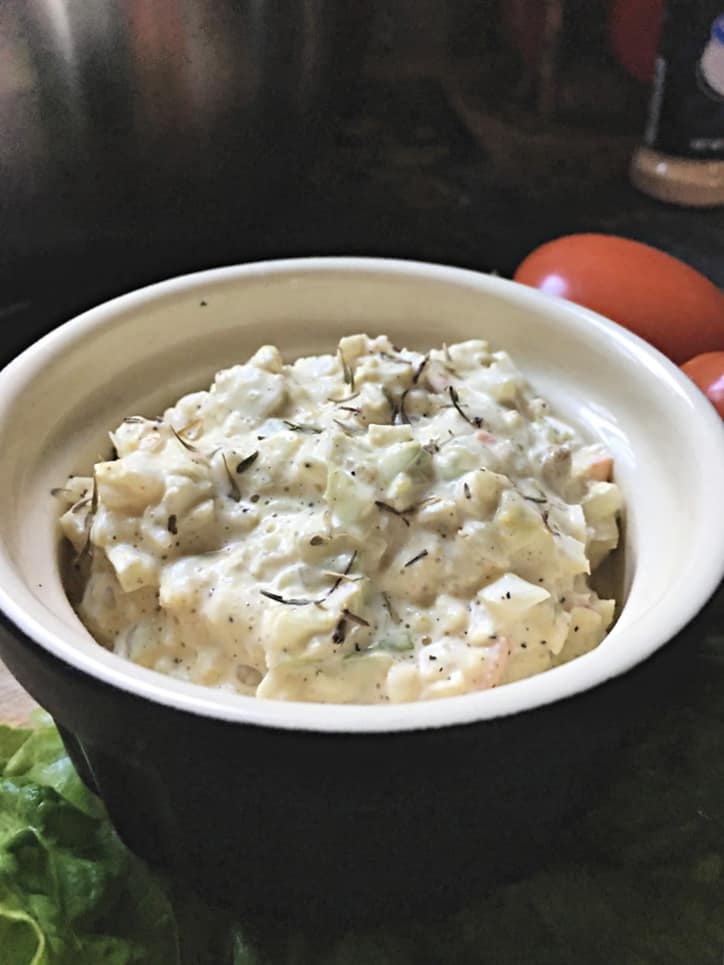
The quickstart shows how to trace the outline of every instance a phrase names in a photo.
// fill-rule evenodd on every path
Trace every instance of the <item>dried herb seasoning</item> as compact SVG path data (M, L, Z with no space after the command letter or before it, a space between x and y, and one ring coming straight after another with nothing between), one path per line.
M398 615L391 602L387 593L383 591L381 594L385 607L387 610L390 617L395 623L399 623L400 621L399 615Z
M348 576L357 558L357 551L355 550L351 555L344 571L339 575L332 586L327 593L325 598L331 596L339 586L344 578Z
M348 364L341 349L338 349L338 354L343 370L343 377L346 384L348 384L353 392L355 391L355 384L354 371Z
M410 390L409 388L404 390L400 397L398 408L398 414L401 422L408 425L412 424L410 419L405 409L405 401Z
M198 448L183 438L181 434L171 425L169 427L172 433L179 443L186 449L191 452L195 453L199 452Z
M415 563L429 555L429 550L425 549L413 557L404 564L404 568L410 567Z
M430 353L426 354L418 365L413 375L412 382L413 386L417 384L425 368L429 361L429 354Z
M93 523L98 507L98 488L94 471L92 482L92 490L90 500L90 505L84 521L85 538L84 543L74 560L75 565L79 565L82 560L87 557L92 555L91 532Z
M230 496L234 501L239 502L241 498L241 492L227 461L226 455L222 452L222 458L231 490Z
M478 417L470 417L465 413L456 390L451 384L448 389L452 404L465 421L472 426L476 428L481 428L484 424L482 418Z
M332 641L336 644L340 644L344 642L347 632L347 621L341 617L336 626L332 635Z
M347 608L344 608L341 612L349 621L354 623L359 626L364 627L369 627L370 623L362 617L354 613Z
M321 434L323 430L318 426L307 424L295 423L286 419L282 421L291 431L309 434Z
M237 465L235 470L238 475L248 470L256 461L259 455L259 451L257 450L252 453L241 460Z
M264 590L260 590L261 595L281 604L292 606L301 606L317 604L321 602L321 600L309 599L301 599L285 598L278 594Z
M393 515L400 519L406 526L410 527L410 521L407 519L405 514L410 512L411 509L400 511L387 503L380 500L375 500L375 505L378 509Z

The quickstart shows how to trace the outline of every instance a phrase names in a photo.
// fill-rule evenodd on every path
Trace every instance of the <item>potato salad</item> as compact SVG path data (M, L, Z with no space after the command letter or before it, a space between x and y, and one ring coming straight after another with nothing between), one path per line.
M622 496L612 477L612 458L600 444L588 444L535 393L506 354L477 339L420 353L397 348L387 337L344 337L333 354L305 357L286 365L276 347L263 345L249 361L218 372L210 389L186 395L159 417L129 415L111 435L115 458L95 464L92 476L72 476L58 494L68 506L60 521L81 587L76 604L81 619L98 642L137 664L184 680L262 698L340 703L406 702L452 696L491 688L550 669L597 647L614 618L614 599L601 599L590 585L590 574L618 543Z

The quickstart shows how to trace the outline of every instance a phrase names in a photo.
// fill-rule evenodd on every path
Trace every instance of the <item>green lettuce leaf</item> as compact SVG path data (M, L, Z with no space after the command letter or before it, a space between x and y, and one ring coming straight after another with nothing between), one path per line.
M162 885L145 866L128 852L108 823L102 804L86 789L70 763L57 732L48 719L41 719L33 729L15 730L0 727L0 955L1 965L127 965L134 962L174 964L180 961L175 915Z
M30 736L32 731L28 729L8 727L4 725L0 725L0 773L2 773L7 763Z
M61 741L60 736L47 715L38 717L39 725L29 733L6 763L4 769L5 776L10 779L21 780L25 784L33 784L53 789L67 804L91 817L101 818L104 812L101 804L79 779Z

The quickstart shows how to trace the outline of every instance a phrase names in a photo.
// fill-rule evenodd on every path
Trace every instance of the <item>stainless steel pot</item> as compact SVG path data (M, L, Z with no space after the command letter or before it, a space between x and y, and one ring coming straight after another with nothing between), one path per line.
M306 167L321 143L331 109L348 93L360 66L370 7L354 0L7 0L0 7L0 124L7 134L0 142L0 167L18 192L47 198L50 185L59 192L52 202L144 211L160 203L196 204L228 198L230 192L250 204Z

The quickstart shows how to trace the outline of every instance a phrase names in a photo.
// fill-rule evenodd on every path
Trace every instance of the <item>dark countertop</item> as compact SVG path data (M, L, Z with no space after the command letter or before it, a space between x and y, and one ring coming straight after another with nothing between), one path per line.
M363 90L355 110L337 121L329 142L309 174L280 184L264 202L250 208L240 185L223 181L205 194L173 187L152 208L128 199L114 208L101 197L77 199L62 185L22 198L9 180L0 179L3 248L0 258L0 356L4 361L43 332L94 303L138 286L179 273L246 260L306 254L370 254L436 261L510 274L529 249L551 237L575 231L599 231L623 234L656 245L689 262L724 288L724 210L704 211L670 207L641 196L622 176L602 187L582 181L574 197L537 186L535 169L522 184L502 185L476 142L448 104L441 82L419 76L388 85L369 81Z

